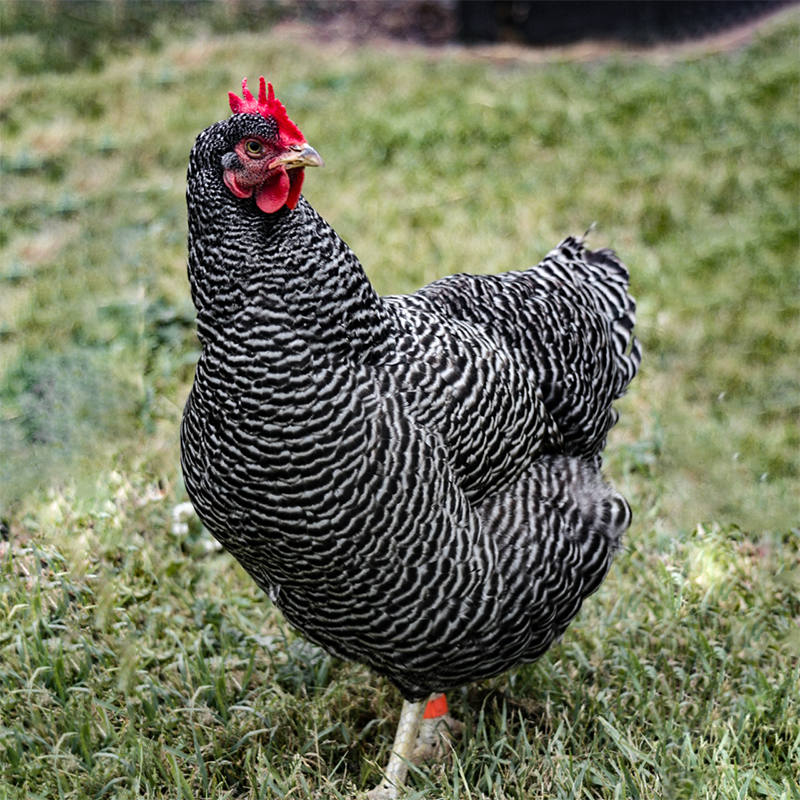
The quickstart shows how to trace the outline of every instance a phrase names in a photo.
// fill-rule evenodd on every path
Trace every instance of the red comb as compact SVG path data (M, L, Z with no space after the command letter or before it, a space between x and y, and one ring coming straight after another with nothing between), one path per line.
M242 81L242 99L230 91L229 98L231 111L235 114L259 114L267 119L271 117L275 119L282 134L304 141L303 135L297 126L290 120L282 103L276 99L272 84L266 84L264 77L260 77L259 95L257 100L247 86L247 77Z

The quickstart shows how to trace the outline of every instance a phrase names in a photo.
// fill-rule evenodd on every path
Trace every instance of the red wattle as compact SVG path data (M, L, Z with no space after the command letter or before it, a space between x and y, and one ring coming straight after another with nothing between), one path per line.
M304 178L304 168L298 168L293 170L289 180L291 184L288 196L285 204L291 209L295 208L299 200Z
M290 189L290 180L286 170L281 167L277 172L266 181L256 192L256 202L258 206L263 212L268 214L275 213L286 204Z

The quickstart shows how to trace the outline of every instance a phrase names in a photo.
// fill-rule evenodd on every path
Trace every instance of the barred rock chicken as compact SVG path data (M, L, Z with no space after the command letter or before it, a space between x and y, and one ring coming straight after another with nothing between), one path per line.
M600 454L617 416L610 403L623 394L641 362L639 343L632 336L636 304L627 293L628 272L610 250L588 251L581 240L567 238L536 267L498 275L453 275L406 296L379 297L352 251L301 195L305 168L323 164L262 77L258 99L243 85L243 97L230 94L231 117L208 128L196 140L188 168L189 274L202 352L181 427L182 462L187 490L202 521L279 607L290 624L335 657L359 661L395 684L406 701L385 778L371 797L395 797L400 789L428 697L538 659L564 632L585 599L599 587L632 517L627 502L600 478Z

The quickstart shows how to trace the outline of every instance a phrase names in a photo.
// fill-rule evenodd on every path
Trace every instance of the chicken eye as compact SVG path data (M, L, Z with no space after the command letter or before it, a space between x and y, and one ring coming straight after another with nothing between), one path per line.
M263 154L263 145L256 140L248 140L245 144L245 149L248 155L255 156L259 156Z

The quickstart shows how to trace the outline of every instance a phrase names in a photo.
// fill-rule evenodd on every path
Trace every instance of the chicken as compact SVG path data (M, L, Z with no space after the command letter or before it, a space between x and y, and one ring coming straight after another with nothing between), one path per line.
M626 269L610 250L589 251L580 239L568 238L535 267L499 275L454 275L437 281L408 296L380 297L354 254L301 195L305 168L323 164L262 77L258 99L243 85L243 97L230 94L231 117L201 132L191 153L188 174L188 270L202 351L181 426L182 464L187 491L202 521L276 604L290 624L335 657L362 662L397 686L405 700L398 735L383 782L372 797L395 797L402 784L427 698L454 687L500 674L517 664L535 661L562 635L585 599L602 583L632 517L627 502L600 477L600 454L617 415L612 407L638 370L642 352L632 333L635 315Z

